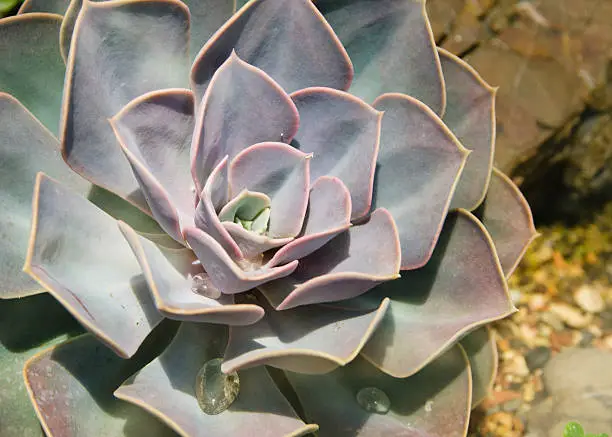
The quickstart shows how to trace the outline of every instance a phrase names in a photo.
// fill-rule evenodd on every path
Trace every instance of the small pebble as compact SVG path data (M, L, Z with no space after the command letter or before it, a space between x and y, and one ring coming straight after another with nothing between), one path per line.
M580 308L589 313L599 313L605 309L605 303L601 294L601 290L590 285L586 284L577 289L574 294L574 300Z
M554 314L558 316L564 323L571 327L580 329L585 327L591 322L591 317L585 316L582 312L575 308L565 303L560 302L550 304L550 311Z
M551 352L550 348L541 346L533 349L528 352L525 357L525 360L528 368L532 371L536 369L541 368L548 362L551 357Z

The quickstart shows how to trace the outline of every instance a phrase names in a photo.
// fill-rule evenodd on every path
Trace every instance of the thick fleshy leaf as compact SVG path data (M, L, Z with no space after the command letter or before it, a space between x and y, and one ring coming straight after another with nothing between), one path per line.
M222 370L227 373L264 364L296 372L314 374L326 373L338 366L342 366L353 360L377 328L385 313L389 304L388 300L383 300L377 308L363 310L347 309L340 305L314 305L297 308L286 311L274 311L263 298L259 300L266 311L266 316L256 324L246 327L231 327L229 341L225 354Z
M65 12L60 31L60 47L61 55L65 62L66 62L68 58L75 25L84 0L70 0L69 5Z
M22 271L30 233L32 204L32 194L37 171L43 170L60 179L83 194L89 191L90 185L71 171L61 159L59 144L50 132L41 124L14 98L8 94L0 93L0 167L0 229L2 229L2 243L0 247L0 276L2 280L0 287L0 298L8 298L21 297L43 291L41 287Z
M192 172L197 191L201 191L208 176L223 157L228 154L230 162L240 151L253 144L265 141L273 141L290 142L298 128L298 115L295 106L287 94L264 72L248 64L233 53L228 60L217 70L201 102L192 144Z
M466 150L437 116L421 102L410 97L398 94L387 94L378 99L374 106L383 112L381 140L374 185L373 208L384 207L390 211L397 225L401 242L402 258L402 269L414 269L422 266L429 260L448 210L451 198L468 154Z
M237 155L231 163L229 169L229 179L230 197L246 189L265 194L271 198L268 236L272 238L291 238L296 236L301 230L308 203L308 198L310 178L310 160L311 156L283 143L260 143L249 147Z
M432 258L425 266L417 270L402 272L401 279L384 283L372 292L361 297L362 303L370 301L371 308L383 298L391 298L390 309L381 325L362 352L367 359L386 373L396 377L406 377L416 373L466 333L477 327L512 314L515 310L508 292L504 276L491 240L484 228L473 215L464 210L459 210L448 217Z
M462 437L466 435L469 417L471 384L469 366L464 353L459 347L454 347L417 374L407 379L397 379L384 374L359 357L348 365L329 374L314 376L287 372L287 377L295 389L307 417L320 425L318 436L323 437L386 437L391 436L414 437ZM368 412L357 402L357 395L363 388L375 388L383 391L390 400L390 409L385 415Z
M132 359L126 360L117 356L110 350L100 345L96 338L90 335L84 335L46 350L30 359L25 366L24 375L30 397L46 435L52 437L78 436L87 437L115 436L120 437L176 437L176 434L162 423L137 407L113 398L113 391L128 377L157 355L169 341L169 333L164 329L151 337Z
M232 325L246 325L254 323L263 317L263 309L257 305L247 304L234 304L233 296L223 295L218 299L209 298L192 291L192 276L200 272L194 271L192 263L194 259L192 252L187 249L179 250L167 250L163 251L152 242L140 236L126 224L120 223L120 228L130 245L140 264L158 310L166 317L171 319L185 321L217 323Z
M350 228L310 255L301 259L297 269L289 276L263 284L259 288L274 307L279 310L283 310L303 305L326 302L333 302L353 298L362 294L383 282L399 279L400 261L400 246L397 230L390 213L382 208L374 211L367 222Z
M348 229L350 225L351 207L351 199L349 191L339 178L322 176L312 185L309 197L309 204L304 226L298 238L287 244L277 251L268 263L269 266L276 266L305 257L323 246L334 237Z
M221 26L231 17L235 10L237 0L217 0L213 1L193 0L181 0L189 7L192 24L190 38L190 59L194 60L204 45Z
M187 51L189 22L188 10L184 4L177 0L120 0L101 2L85 1L75 25L73 43L68 60L60 133L64 156L71 167L80 174L99 185L143 207L145 203L131 169L118 144L108 120L133 99L150 91L186 86L188 55Z
M492 238L504 272L507 277L511 275L530 244L538 235L533 221L533 217L529 206L521 192L511 179L500 171L494 168L491 177L486 199L481 208L477 213L490 234Z
M234 50L246 62L266 72L288 93L311 86L322 86L346 90L351 83L353 72L350 59L332 29L310 0L253 0L238 11L204 46L194 62L191 73L192 87L198 96L202 96L209 85L215 71L230 55Z
M184 233L185 237L190 246L197 256L208 275L213 285L224 294L233 294L243 292L258 286L263 283L284 277L292 273L298 265L298 260L280 267L272 267L253 265L244 265L249 268L244 270L235 263L216 240L202 230L195 228L185 228Z
M79 325L50 294L41 294L27 298L0 301L0 379L3 385L0 395L0 409L2 416L0 423L2 437L43 437L43 432L29 399L23 380L22 371L26 360L45 348L65 340L71 335L83 332Z
M182 241L181 227L192 226L195 210L195 189L192 190L192 182L190 174L190 147L194 124L194 106L193 95L189 90L172 89L153 92L137 98L131 102L110 120L120 145L131 166L149 207L160 226L170 235L178 241Z
M352 220L359 218L370 212L376 159L378 153L382 113L347 93L327 88L308 88L292 94L292 98L296 105L300 116L300 126L293 144L305 153L313 153L313 160L311 164L311 182L326 175L339 177L347 187L352 197Z
M260 235L246 229L241 225L229 222L223 222L222 225L227 231L238 246L245 259L254 258L271 249L286 245L294 239L290 238L270 238L264 235Z
M472 408L476 407L491 392L497 372L498 360L497 348L493 332L488 326L484 326L470 333L463 338L460 343L467 355L469 360L472 378Z
M425 0L379 0L374 3L370 0L316 0L316 5L334 29L354 64L355 76L349 92L370 103L381 94L395 92L407 94L422 101L438 114L443 114L445 105L445 97L442 73L431 28L426 13Z
M446 50L439 49L441 63L444 75L447 99L447 105L443 119L446 124L462 144L472 152L468 157L450 205L452 209L461 208L473 210L483 201L488 187L493 161L496 123L495 118L495 101L496 89L489 86L471 66L461 59Z
M115 396L143 408L166 423L183 437L217 437L254 435L265 437L301 436L316 430L316 425L306 425L298 417L276 386L264 367L244 371L239 373L240 392L235 402L226 410L216 415L209 415L202 412L195 395L195 386L196 376L201 367L208 361L222 356L227 337L227 328L216 325L183 323L171 345L157 358L115 391Z
M137 261L119 229L115 220L84 198L70 191L41 172L37 177L33 205L32 233L24 270L49 291L81 324L122 357L132 356L144 339L162 319L155 307Z
M17 13L21 14L39 12L53 13L63 15L68 7L70 0L25 0Z
M8 17L0 20L0 92L5 92L11 94L24 104L53 134L57 136L65 68L60 55L58 38L62 17L54 14L40 13L34 13L20 16Z
M226 155L213 170L206 181L204 188L201 193L199 202L196 208L194 222L197 227L211 236L227 253L233 260L239 260L244 257L239 247L225 228L223 227L215 209L215 198L219 204L220 200L227 198L228 184L228 158Z

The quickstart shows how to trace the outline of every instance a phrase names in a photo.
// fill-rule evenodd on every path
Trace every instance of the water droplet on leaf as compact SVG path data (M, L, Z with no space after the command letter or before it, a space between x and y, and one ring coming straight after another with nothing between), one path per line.
M357 402L365 411L380 414L386 414L389 410L391 406L390 400L385 392L375 387L364 387L357 394Z
M192 283L191 288L194 293L204 296L211 299L217 299L221 297L221 292L214 286L210 280L209 276L205 273L200 273L192 276Z
M197 399L200 407L204 413L211 415L219 414L227 409L234 402L238 395L240 386L238 374L235 372L228 374L224 374L221 370L222 358L217 358L206 362L197 374L195 390Z

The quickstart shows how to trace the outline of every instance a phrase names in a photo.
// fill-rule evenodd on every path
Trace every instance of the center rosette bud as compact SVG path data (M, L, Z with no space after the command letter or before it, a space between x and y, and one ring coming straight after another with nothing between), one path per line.
M268 196L262 193L243 190L231 201L223 207L219 213L219 219L223 222L231 222L240 225L244 229L259 235L267 235L269 229L271 200Z

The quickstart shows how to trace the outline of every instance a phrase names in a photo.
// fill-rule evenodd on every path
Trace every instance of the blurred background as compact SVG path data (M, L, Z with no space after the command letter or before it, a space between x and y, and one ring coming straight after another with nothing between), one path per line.
M531 247L510 282L511 293L519 311L511 317L495 324L499 354L499 371L491 394L474 412L470 429L471 437L562 437L565 424L571 420L578 420L591 433L612 432L612 0L428 0L428 11L437 43L468 61L491 85L498 86L496 165L516 181L531 205L540 236ZM21 0L0 0L0 16L17 13Z

